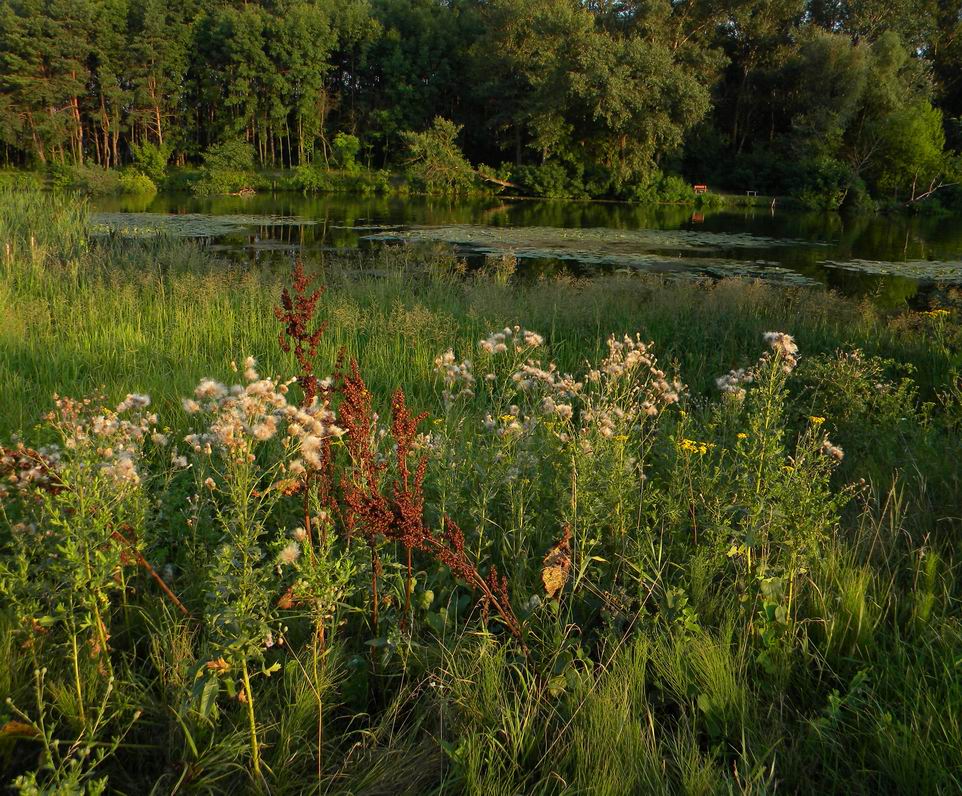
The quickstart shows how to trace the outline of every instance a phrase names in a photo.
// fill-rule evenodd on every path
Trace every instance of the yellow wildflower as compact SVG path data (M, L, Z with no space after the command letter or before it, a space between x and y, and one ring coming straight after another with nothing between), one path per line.
M747 439L748 437L747 433L741 432L740 431L737 435L737 439L742 440Z
M705 455L710 448L714 447L713 443L701 442L685 438L680 442L679 447L683 450L690 453L696 453L700 455Z
M825 417L817 416L810 416L810 421L813 425L818 426L822 425L825 421Z

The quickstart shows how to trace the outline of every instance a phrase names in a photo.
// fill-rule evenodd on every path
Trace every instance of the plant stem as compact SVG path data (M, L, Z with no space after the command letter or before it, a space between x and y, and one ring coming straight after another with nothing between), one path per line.
M371 576L372 606L372 622L374 634L377 635L378 631L378 592L377 581L378 559L376 549L372 541L371 548L371 567L372 571Z
M313 554L313 542L310 511L310 494L311 482L310 473L305 477L303 491L303 504L304 526L308 542L307 547Z
M96 592L93 597L93 606L94 620L96 625L99 643L100 643L100 655L105 662L107 671L112 675L113 671L108 646L108 641L104 624L101 617L98 604L98 597Z
M86 720L83 702L83 697L79 665L79 658L75 632L72 627L70 633L72 652L72 660L74 676L74 682L78 700L78 706L81 722L86 727Z
M322 778L323 762L323 733L324 729L323 718L323 704L322 689L319 677L318 662L323 660L326 645L325 630L323 620L318 622L314 660L314 679L317 698L318 715L317 734L317 775L319 784Z
M250 683L247 661L245 660L242 665L242 670L247 706L249 725L253 772L258 782L262 781L258 744L254 706L254 699Z
M412 572L412 548L408 546L406 549L407 559L407 575L405 587L405 600L404 623L406 626L410 618L411 606Z

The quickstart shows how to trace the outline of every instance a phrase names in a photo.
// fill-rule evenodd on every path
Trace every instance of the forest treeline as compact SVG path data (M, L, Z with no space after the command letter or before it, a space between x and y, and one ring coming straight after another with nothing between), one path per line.
M10 166L92 163L112 169L139 160L197 165L209 153L233 156L240 141L260 168L326 168L344 157L370 169L395 168L420 160L424 184L455 186L467 160L482 173L546 196L609 196L637 200L666 189L667 173L734 191L793 194L812 206L835 207L874 199L911 204L957 181L962 133L962 0L286 0L0 0L0 157Z

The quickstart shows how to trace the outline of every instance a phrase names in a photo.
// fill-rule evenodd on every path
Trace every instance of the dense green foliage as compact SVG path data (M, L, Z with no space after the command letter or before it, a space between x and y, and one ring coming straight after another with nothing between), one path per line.
M408 170L416 182L424 189L430 192L455 192L469 188L475 183L475 174L470 164L463 155L457 145L457 137L460 132L460 127L445 119L438 117L433 122L431 127L423 132L409 132L402 134L407 146L408 159Z
M204 154L200 181L193 186L195 191L200 194L225 194L252 189L255 180L254 167L254 152L252 147L241 139L231 139L213 146Z
M962 788L962 714L959 539L962 330L957 309L887 314L819 290L778 288L736 280L713 283L637 277L516 281L508 264L470 277L447 250L396 249L309 264L328 286L315 307L328 327L316 341L317 377L333 372L339 348L356 357L376 412L334 444L334 503L287 493L304 462L305 422L263 410L301 400L298 384L285 393L268 374L298 375L296 352L279 349L277 305L288 268L237 266L183 240L88 239L84 207L62 196L21 193L0 196L0 304L15 311L0 315L0 439L4 443L0 536L0 779L22 793L174 792L567 794L952 793ZM343 499L371 471L394 508L408 505L419 456L427 456L422 516L433 533L449 515L463 527L465 556L504 575L521 639L514 639L501 613L482 611L466 576L418 547L408 581L403 540L365 542L367 525ZM429 412L408 459L396 398L400 386L412 408ZM332 422L346 425L366 393L341 389ZM242 399L250 423L237 425L231 397ZM381 561L372 596L372 548ZM231 394L208 376L240 383ZM36 454L9 443L17 432Z
M436 135L440 118L447 127L445 148L505 184L544 196L649 197L656 170L729 191L795 195L812 207L916 202L957 181L962 109L962 3L958 0L924 0L825 2L818 0L598 0L348 0L261 0L240 4L209 0L4 0L0 4L0 132L5 163L23 166L90 162L106 168L133 163L156 183L167 164L199 164L210 149L239 139L251 146L258 168L314 167L301 182L323 187L320 168L344 171L342 142L353 141L350 162L372 170L418 164L409 179L420 190L462 190L473 177L469 168L434 181L412 135Z

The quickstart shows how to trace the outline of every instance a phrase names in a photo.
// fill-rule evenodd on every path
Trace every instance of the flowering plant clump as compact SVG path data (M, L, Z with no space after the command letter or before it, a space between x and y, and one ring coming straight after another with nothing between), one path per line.
M601 529L612 526L611 538L624 540L632 510L622 511L625 492L637 495L637 485L644 480L644 463L663 411L679 402L686 389L679 379L669 377L658 363L652 344L643 342L639 335L609 336L606 356L596 366L589 363L583 376L563 372L553 360L532 357L523 344L547 349L542 336L515 328L493 334L481 343L483 364L489 369L476 400L482 413L483 443L472 449L470 461L454 461L450 467L473 469L481 474L471 510L481 524L474 542L480 551L503 546L484 532L485 525L505 522L499 502L516 515L539 492L538 481L548 471L557 484L567 484L569 498L562 503L557 515L573 535L576 554L571 587L576 590L590 568L603 559L595 552L607 543ZM457 363L456 354L451 349L436 360L440 365ZM516 541L511 551L502 550L502 556L521 556L521 543Z
M274 439L283 428L286 438L281 443L289 460L279 470L295 477L322 466L321 453L325 443L344 434L326 400L316 396L306 405L289 404L287 399L289 383L259 376L253 356L248 358L245 362L244 378L246 383L227 386L212 379L203 379L194 391L194 397L183 400L184 411L192 415L206 415L207 422L204 430L185 436L184 441L195 454L214 455L215 449L231 459L242 461L251 457L257 445Z
M554 397L563 401L573 399L582 389L582 383L575 380L571 375L559 373L556 364L552 362L545 366L539 361L529 360L511 375L511 379L518 388L528 394L539 393Z
M536 418L532 416L525 417L518 405L512 404L501 414L494 418L489 412L484 417L482 422L485 429L500 438L509 438L513 436L520 436L531 432L537 423Z
M757 609L754 621L763 646L758 658L765 668L775 667L797 631L795 623L800 591L806 587L806 575L839 519L841 510L851 495L850 490L833 491L829 482L844 453L824 433L825 416L812 415L792 447L787 440L785 415L788 398L787 381L799 366L799 349L791 335L771 331L762 337L768 348L751 368L734 370L716 381L724 397L736 400L728 403L722 416L749 430L736 433L737 443L732 451L720 451L717 462L709 470L689 468L689 476L703 492L719 491L722 483L732 484L732 493L726 500L728 508L719 508L702 519L692 509L693 525L709 527L713 535L727 529L716 541L728 547L727 558L736 564L736 586ZM702 456L714 446L686 438L678 444L681 449Z
M460 399L469 399L474 397L475 384L476 380L472 372L472 364L469 359L457 363L453 350L449 349L435 359L435 372L441 375L444 387L442 397L446 409Z
M737 400L744 400L746 393L745 385L750 384L755 380L754 372L750 369L740 369L734 369L716 379L716 385L723 394L728 395Z
M766 332L763 336L764 340L770 347L774 355L779 359L783 372L788 373L792 372L798 364L798 346L792 336L782 332Z
M147 476L142 462L151 448L163 448L168 440L157 428L157 416L147 410L151 402L147 395L131 394L112 407L102 395L80 400L55 396L55 409L45 416L45 427L58 441L35 451L21 444L3 449L0 466L4 479L4 495L0 505L0 518L11 532L0 537L5 549L0 561L0 594L15 618L22 645L38 655L62 653L70 665L75 720L85 726L91 704L103 696L111 673L112 596L124 593L130 568L146 562L141 552L149 503L143 487ZM101 676L100 681L89 682L85 670L92 662Z
M35 491L56 492L62 488L56 471L60 458L60 449L58 445L41 447L36 450L27 447L20 441L12 448L0 448L0 501L9 498L12 491L25 498Z
M772 361L776 361L784 374L790 374L798 366L798 346L792 336L782 332L765 332L763 338L770 350L763 353L757 362L749 368L734 369L716 379L716 385L723 394L739 401L745 398L747 385L753 384Z
M596 423L606 437L614 436L615 424L629 418L632 422L644 416L655 417L665 407L677 403L685 388L678 379L669 380L650 350L651 344L644 344L639 336L618 338L613 335L607 340L608 354L597 368L590 366L584 379L560 372L556 363L529 359L511 370L500 392L490 391L496 407L483 418L485 427L501 436L529 431L538 416L568 422L578 420L589 425ZM526 413L519 407L519 397L530 410ZM543 345L543 338L528 331L537 341L537 345Z
M679 444L679 446L683 451L700 455L706 455L711 448L715 447L713 443L707 442L700 442L692 439L684 438Z
M589 380L600 387L602 392L608 396L608 402L626 404L648 416L656 416L663 408L678 403L685 390L683 383L677 378L669 381L665 371L659 368L657 360L652 351L653 343L643 343L639 334L633 338L627 335L620 340L613 335L608 338L608 354L597 369L589 372Z
M138 466L144 441L149 437L152 443L161 447L166 444L166 437L156 429L157 415L145 411L150 404L149 395L129 394L113 409L102 406L92 410L93 403L87 400L81 402L63 398L55 399L56 409L45 419L61 434L63 449L99 457L99 470L120 489L137 484L141 481Z
M481 340L479 344L481 349L488 354L498 354L505 353L511 349L518 351L540 347L545 343L541 334L522 328L519 324L490 334L487 338Z
M301 476L322 466L321 452L328 441L344 435L324 397L314 396L305 406L288 403L289 382L259 375L254 357L244 361L243 382L229 386L206 377L183 403L186 412L202 421L202 428L184 438L195 457L198 476L206 474L205 483L220 531L207 591L206 612L213 658L226 664L207 671L214 678L238 668L243 676L243 693L250 715L252 755L255 771L260 772L249 664L261 661L280 629L276 609L276 574L295 564L301 556L301 543L276 534L273 543L269 542L269 519L281 498L302 488ZM265 541L278 550L272 558L264 547Z
M839 462L844 458L844 452L839 446L835 445L826 437L822 442L820 450L826 455Z

